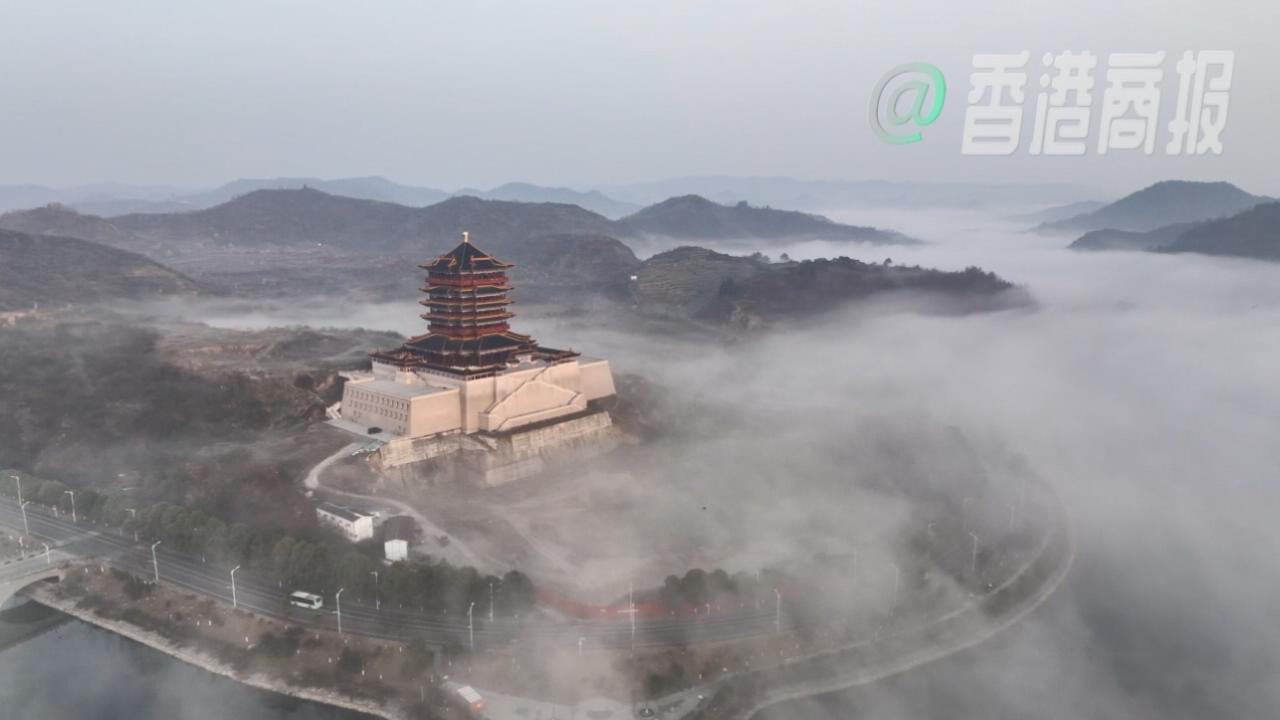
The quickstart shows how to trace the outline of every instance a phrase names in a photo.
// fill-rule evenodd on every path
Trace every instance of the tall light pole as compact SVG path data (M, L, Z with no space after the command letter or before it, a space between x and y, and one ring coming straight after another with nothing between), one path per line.
M379 576L378 571L370 571L374 578L375 582L375 610L380 610L380 600L379 595L378 584Z
M24 534L28 535L30 534L27 516L26 507L31 501L23 501L19 503L22 514L24 525Z
M230 570L231 587L233 603L233 608L238 608L238 604L235 581L235 572L240 569L241 565L238 565Z
M47 565L51 565L50 547L46 542L41 544L44 546Z
M335 595L336 610L337 618L337 626L339 634L342 634L341 612L340 597L345 588L340 588Z
M471 650L474 651L474 639L473 612L475 603L471 601L468 611L468 622L469 644Z
M492 581L488 582L489 588L489 613L488 618L491 623L494 619L494 585Z
M71 499L72 512L73 518L73 523L77 522L76 510L75 501L75 495L74 491L70 490L65 490L65 494L69 495Z
M774 588L775 596L775 630L779 635L781 632L781 596L779 588Z
M158 559L156 551L157 546L161 544L161 541L155 541L151 546L151 550L153 558L154 579L157 584L160 579L158 568Z
M636 635L636 609L634 601L634 590L633 583L629 585L629 605L628 610L630 617L631 644L634 650Z
M15 481L17 488L17 497L20 504L22 503L22 496L20 478L18 475L9 475Z
M971 575L976 576L976 565L979 543L979 539L977 533L970 532L969 534L972 538Z

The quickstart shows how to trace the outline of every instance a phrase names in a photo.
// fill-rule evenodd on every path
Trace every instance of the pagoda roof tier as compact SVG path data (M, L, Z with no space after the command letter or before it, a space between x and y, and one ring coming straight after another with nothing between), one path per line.
M505 320L514 317L513 313L503 310L494 311L465 313L432 312L424 313L419 317L430 321L461 322L469 322L473 323L497 320Z
M471 338L457 338L434 332L411 339L402 347L409 351L436 354L477 354L506 353L523 350L532 350L535 345L529 336L508 331L500 333L482 335Z
M505 282L495 283L491 282L477 283L437 283L429 282L418 289L424 292L447 292L462 296L466 293L488 292L496 295L511 290L511 284Z
M498 291L504 291L512 289L509 279L504 276L499 278L438 278L429 276L421 289L425 291L435 290L453 292Z
M486 295L474 297L425 297L416 303L420 305L447 307L472 307L488 305L510 305L515 301L504 295Z
M469 237L464 234L464 241L448 252L421 265L422 269L435 273L458 274L480 273L500 271L514 266L499 260L481 250L469 242Z

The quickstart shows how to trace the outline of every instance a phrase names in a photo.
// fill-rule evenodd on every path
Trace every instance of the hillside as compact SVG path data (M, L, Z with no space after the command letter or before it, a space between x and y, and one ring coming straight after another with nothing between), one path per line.
M370 250L386 249L409 243L415 210L406 206L327 194L314 189L254 191L212 208L182 213L137 213L115 217L112 223L139 236L176 243L249 246L310 245L348 246L362 243Z
M261 190L303 189L310 188L334 195L420 207L440 202L448 197L450 193L434 188L404 185L379 176L330 179L293 177L236 180L209 191L184 196L179 200L196 207L209 207L230 201L242 195Z
M1093 251L1108 250L1153 250L1168 244L1190 229L1203 223L1179 223L1144 232L1107 229L1097 230L1086 233L1072 243L1069 248L1073 250Z
M8 230L0 230L0 310L16 310L29 308L36 303L43 305L82 304L122 298L137 299L157 296L195 293L199 289L194 281L141 255L74 238L32 235Z
M630 300L644 313L682 317L701 316L716 302L722 287L727 283L743 281L759 273L768 271L769 264L751 258L728 255L703 248L686 246L655 255L643 262L635 272L635 280L629 284Z
M63 205L51 204L31 209L11 211L0 215L0 228L36 235L50 235L64 237L72 237L118 247L131 247L143 244L142 239L108 220L94 215L83 214Z
M732 256L696 247L683 247L651 257L640 266L629 292L635 308L643 314L690 318L746 327L767 325L786 320L801 320L821 315L858 300L896 296L923 299L933 307L947 311L964 312L1019 305L1028 301L1026 294L995 275L973 268L958 272L865 263L847 258L771 264L749 257Z
M899 300L936 311L962 313L1006 308L1027 304L1029 296L994 274L975 267L956 272L868 263L848 258L837 258L790 263L740 282L725 284L709 315L724 322L745 326L765 325L820 316L856 301L874 299Z
M522 297L529 297L531 293L544 294L560 289L599 290L615 287L625 282L641 263L629 247L617 239L603 235L575 234L555 234L534 237L514 247L504 258L517 266L511 273L520 289Z
M904 244L917 242L899 233L872 228L839 224L821 216L792 211L752 206L745 202L730 206L716 203L696 195L686 195L665 200L624 218L622 222L636 231L652 236L697 240L746 240L759 239L780 240L843 240L884 244Z
M1038 225L1044 223L1050 223L1063 220L1092 212L1106 206L1106 202L1090 200L1085 200L1062 205L1053 206L1032 212L1013 216L1009 220L1020 223Z
M1102 229L1134 231L1147 231L1168 225L1227 217L1270 199L1250 194L1229 183L1214 182L1165 181L1157 183L1096 210L1061 220L1041 224L1035 229L1045 232L1085 232Z
M613 199L597 191L579 191L568 188L540 186L528 183L511 182L487 191L472 189L463 189L456 192L454 196L472 196L484 199L536 203L549 202L567 204L573 204L611 219L617 219L635 212L640 209L640 205Z
M1232 217L1201 224L1187 230L1159 251L1178 253L1187 252L1269 260L1280 260L1280 202L1271 202L1258 205Z
M206 210L169 214L131 214L112 219L115 225L142 237L180 243L231 245L246 247L273 247L295 245L323 246L362 253L390 253L409 252L424 256L446 251L467 230L493 252L506 252L531 237L559 233L604 235L618 232L616 225L605 218L575 206L550 203L531 204L457 197L423 208L329 194L310 188L294 190L258 190Z

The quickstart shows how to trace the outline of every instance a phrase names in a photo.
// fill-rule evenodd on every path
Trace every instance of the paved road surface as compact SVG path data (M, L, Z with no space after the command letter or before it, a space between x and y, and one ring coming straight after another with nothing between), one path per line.
M575 649L580 637L588 647L624 648L633 644L631 625L627 618L593 621L565 621L541 616L518 621L499 617L489 623L479 606L474 615L474 627L469 631L466 616L439 616L387 607L379 610L344 597L341 615L343 632L403 641L421 638L432 644L455 643L465 647L473 641L477 647L504 644L521 637L562 643ZM27 512L31 535L37 542L58 543L61 551L72 557L101 559L146 578L154 573L150 546L82 521L76 525L68 518L49 515L29 504ZM765 635L776 631L773 608L753 609L699 617L676 617L636 620L634 642L636 647L656 647L702 642L724 641ZM334 597L325 597L325 610L313 611L292 607L284 600L291 588L283 588L271 580L241 571L236 576L236 595L239 606L262 615L312 627L337 629ZM168 552L163 545L156 552L161 580L190 591L231 602L230 569L202 563L199 559ZM5 497L0 500L0 524L19 530L23 524L17 503Z

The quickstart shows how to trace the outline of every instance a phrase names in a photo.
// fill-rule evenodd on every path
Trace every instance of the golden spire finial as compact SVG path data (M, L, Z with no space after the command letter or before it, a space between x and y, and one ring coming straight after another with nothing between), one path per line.
M461 234L463 234L463 243L469 244L469 231L465 231Z

